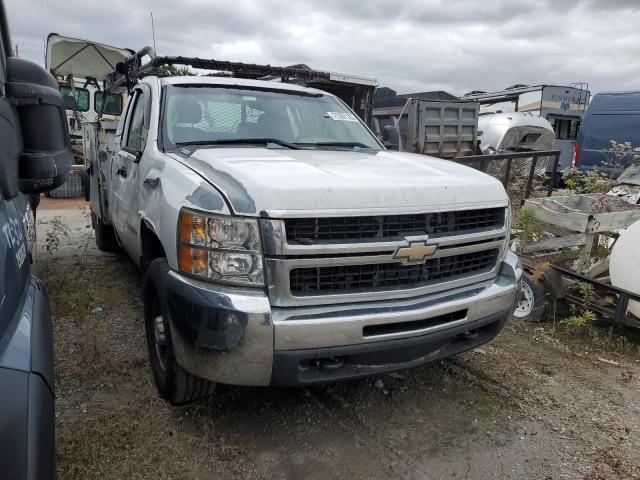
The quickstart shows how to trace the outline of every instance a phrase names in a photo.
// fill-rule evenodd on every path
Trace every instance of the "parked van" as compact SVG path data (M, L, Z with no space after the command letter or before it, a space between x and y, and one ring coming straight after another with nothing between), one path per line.
M594 95L591 101L578 133L574 154L574 160L575 166L584 169L591 169L598 170L611 174L618 174L631 163L631 158L621 165L611 165L611 141L622 142L630 142L632 146L640 147L640 91L629 91L627 92L604 92Z

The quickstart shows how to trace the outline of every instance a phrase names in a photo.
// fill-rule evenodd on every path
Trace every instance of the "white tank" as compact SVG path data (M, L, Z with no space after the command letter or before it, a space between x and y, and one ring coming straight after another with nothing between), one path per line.
M610 258L610 275L612 285L640 295L640 221L636 221L622 233L616 242L612 250ZM635 301L630 301L628 311L640 319L640 303Z

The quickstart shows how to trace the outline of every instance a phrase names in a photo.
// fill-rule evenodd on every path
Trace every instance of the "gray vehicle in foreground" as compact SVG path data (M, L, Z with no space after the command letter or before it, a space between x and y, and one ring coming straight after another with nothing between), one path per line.
M71 154L62 99L54 79L40 66L12 56L12 48L3 4L0 0L0 477L4 480L47 480L55 478L54 385L53 331L48 299L43 284L31 274L31 262L35 244L34 213L30 206L30 196L59 186L65 181L71 162Z
M140 79L131 91L118 129L97 123L87 140L94 148L91 171L91 206L98 245L105 250L122 246L143 271L145 323L151 365L159 392L173 403L184 403L211 392L214 382L242 385L304 385L358 377L424 364L468 350L491 340L504 326L513 310L523 271L516 256L508 250L510 215L508 199L500 182L480 172L444 160L386 150L365 125L339 98L322 91L285 83L220 77L159 77L151 75Z

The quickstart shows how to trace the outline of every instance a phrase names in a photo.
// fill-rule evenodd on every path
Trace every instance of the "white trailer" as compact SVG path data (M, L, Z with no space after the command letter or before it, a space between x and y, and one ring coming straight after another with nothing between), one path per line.
M480 113L509 113L514 112L529 113L543 117L552 125L555 135L555 139L552 149L561 151L559 166L563 168L569 167L573 160L573 151L579 127L589 102L590 94L587 83L576 83L569 86L545 85L515 85L502 91L494 92L473 91L465 95L463 99L479 101L481 105Z

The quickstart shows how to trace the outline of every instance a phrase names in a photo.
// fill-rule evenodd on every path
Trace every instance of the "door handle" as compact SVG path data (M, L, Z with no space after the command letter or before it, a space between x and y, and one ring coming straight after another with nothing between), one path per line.
M118 175L122 177L122 178L126 178L127 176L127 171L125 168L121 167L116 170L116 175Z
M159 177L154 177L156 178L146 178L143 182L143 186L151 188L155 188L158 184L159 186L160 181Z

